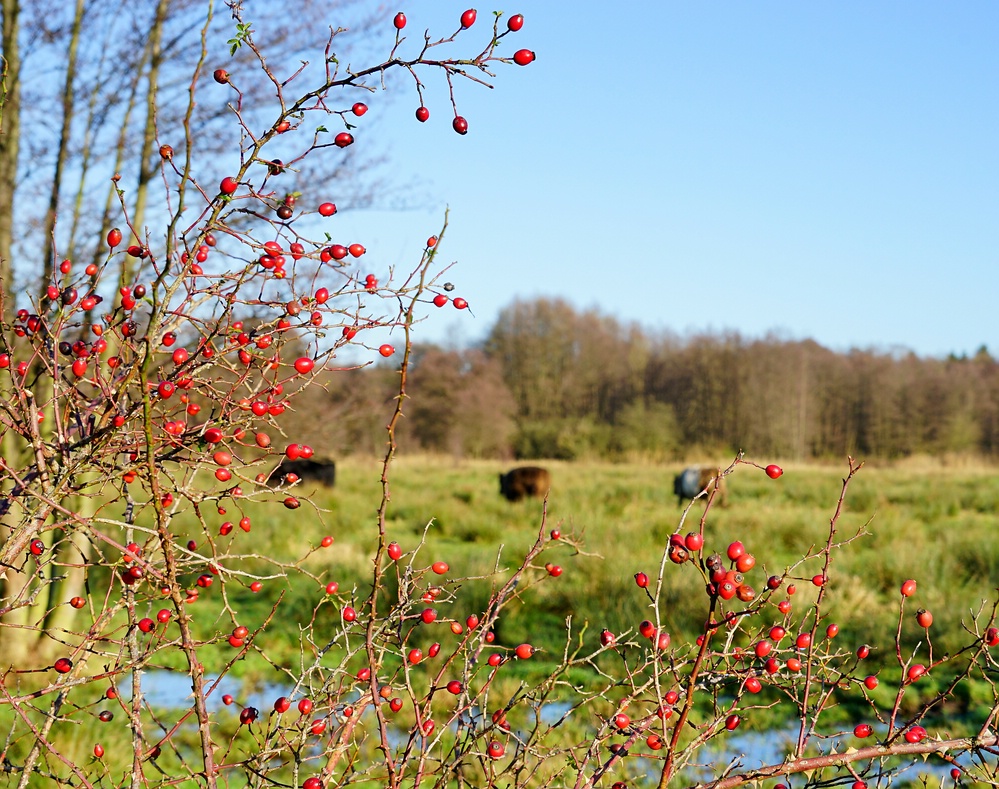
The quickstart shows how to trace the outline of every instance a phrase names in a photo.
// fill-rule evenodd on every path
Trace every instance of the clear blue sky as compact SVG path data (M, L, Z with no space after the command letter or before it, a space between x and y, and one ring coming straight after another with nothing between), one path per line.
M419 328L417 340L468 343L480 339L515 297L557 296L651 330L737 332L752 338L774 331L793 339L811 338L834 350L908 348L922 355L973 352L983 344L999 354L999 54L999 3L890 2L614 3L504 0L503 11L525 14L524 30L505 39L504 51L533 48L539 59L526 68L500 66L494 90L458 83L456 100L471 129L463 138L450 131L451 114L439 80L429 74L431 122L416 123L414 94L395 100L377 133L391 151L393 171L400 183L415 183L424 210L343 215L364 237L371 262L406 267L450 205L450 225L441 254L458 263L451 277L476 314L440 311ZM469 0L398 2L409 18L408 34L452 32ZM493 8L475 0L483 28ZM462 34L481 43L484 29Z

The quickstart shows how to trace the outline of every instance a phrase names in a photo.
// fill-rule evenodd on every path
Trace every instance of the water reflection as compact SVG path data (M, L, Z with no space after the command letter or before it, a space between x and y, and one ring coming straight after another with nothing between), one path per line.
M752 731L715 738L704 750L699 764L688 769L699 781L706 781L717 775L720 769L738 759L738 772L781 763L794 749L798 733L797 724L764 732ZM219 680L217 676L205 675L205 688L213 688L206 701L209 711L229 710L234 713L241 707L256 706L264 716L271 710L275 699L292 694L291 684L270 683L249 687L238 678L227 676ZM191 678L184 672L156 669L142 672L144 701L153 708L168 709L189 708L192 703ZM914 763L905 770L903 781L915 781L917 775L932 776L939 779L948 775L952 765L933 757L925 762ZM553 726L573 714L571 705L566 702L549 702L542 706L539 718L544 725ZM636 755L628 761L632 769L650 779L657 777L661 765L657 760ZM848 738L824 740L826 747L842 752L851 744ZM410 731L390 731L393 746L399 747L409 739ZM227 708L222 699L227 694L234 698L234 705ZM127 697L127 683L123 683L122 692ZM481 710L475 709L475 714L481 717Z
M277 698L290 692L290 686L277 683L266 683L247 690L245 683L235 677L227 676L219 680L218 675L204 675L205 690L211 690L205 701L210 712L226 709L222 696L231 695L234 699L234 706L254 706L263 712L270 709ZM161 669L154 669L142 672L142 690L145 703L154 708L167 709L189 708L193 703L191 676L184 672ZM122 683L120 690L124 698L128 698L130 693L130 683Z

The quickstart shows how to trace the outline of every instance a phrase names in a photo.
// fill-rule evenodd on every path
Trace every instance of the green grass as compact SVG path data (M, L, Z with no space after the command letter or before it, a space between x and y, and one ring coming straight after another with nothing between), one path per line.
M497 645L512 647L526 640L543 649L533 660L510 665L510 676L497 686L497 697L553 666L565 645L567 619L575 636L594 647L603 627L621 635L655 616L649 596L635 585L634 574L641 570L654 579L664 567L658 615L678 645L693 643L709 611L703 580L692 564L678 566L664 560L664 549L684 514L672 493L673 466L549 462L553 483L544 524L542 501L507 502L498 494L499 463L402 457L391 467L387 535L406 551L398 569L421 568L440 558L450 564L448 579L464 579L455 593L434 603L443 618L459 619L482 610L494 585L505 578L538 536L559 527L563 539L549 542L530 573L519 601L505 612L495 628ZM822 616L841 625L833 647L850 654L862 642L875 648L862 673L880 671L885 682L875 695L887 704L900 671L893 649L902 580L916 578L919 592L906 605L902 627L904 656L917 649L926 663L926 634L912 619L918 607L933 611L932 644L937 656L969 641L975 613L994 598L999 550L995 514L999 509L999 478L987 467L884 467L862 469L851 485L836 536L841 540L865 530L866 534L834 553ZM311 660L312 649L303 632L320 642L338 630L341 604L366 598L377 535L380 465L373 460L345 459L338 463L336 489L327 490L305 483L296 490L303 507L291 511L279 505L285 494L264 494L268 501L227 501L224 516L210 508L203 527L187 512L171 524L180 545L193 538L204 552L209 534L219 550L243 557L220 560L223 568L269 576L259 594L248 591L249 577L235 575L225 587L230 611L222 611L220 585L212 585L190 609L196 636L208 640L231 631L233 619L255 630L277 605L277 614L255 641L272 662L253 651L230 671L246 688L280 679L280 666L293 669ZM745 580L761 591L769 574L781 574L805 553L825 544L846 465L790 465L776 482L746 465L729 478L728 506L711 509L705 522L705 552L724 552L730 540L742 540L758 561ZM124 747L125 731L93 721L93 727L65 724L74 758L87 762L96 738L118 751ZM809 579L822 568L815 558L794 570L793 623L808 612L818 592ZM947 709L955 722L990 702L986 689L973 683L962 688ZM864 712L856 692L838 694L828 721L845 724ZM208 673L218 672L234 655L224 638L200 650ZM785 596L783 588L746 627L783 621L774 604ZM247 514L252 530L218 537L219 524ZM779 715L759 709L745 728L780 728ZM232 716L221 714L218 725L225 738L247 738ZM689 511L681 532L697 531L704 506L699 501ZM275 563L294 563L306 556L301 565L308 573L281 578ZM911 699L940 688L944 677L933 677L908 694ZM183 671L184 658L174 650L157 664ZM322 664L331 670L344 655L339 642ZM340 582L340 597L331 599L323 589L330 579ZM549 577L542 567L548 561L564 567L561 577ZM595 676L580 668L569 679L587 685ZM192 565L186 580L191 588L204 565ZM603 668L619 671L620 657L610 654ZM331 548L316 549L327 533L336 539ZM429 630L417 632L416 643L430 642ZM734 646L751 646L748 637L738 633ZM154 615L157 600L137 615ZM433 638L450 638L442 625ZM760 700L779 697L769 688ZM163 764L185 755L166 754Z
M841 626L840 643L852 646L867 642L887 653L897 623L900 582L910 577L919 581L918 595L906 604L908 614L923 606L934 612L933 641L939 649L952 650L967 637L962 628L984 601L994 598L999 550L994 513L999 511L999 478L989 469L946 469L864 468L852 482L837 533L840 540L865 529L868 533L834 553L824 614ZM636 571L657 575L669 535L678 528L682 512L671 491L673 467L550 462L553 481L544 533L557 526L567 538L550 544L539 561L563 565L563 575L549 579L540 568L523 604L500 622L498 636L511 645L529 636L553 651L564 641L564 619L570 615L578 627L587 622L593 637L603 628L622 633L653 614L648 597L633 583ZM320 618L335 613L323 604L322 584L337 579L342 593L355 588L358 600L367 594L370 559L377 544L378 464L369 460L343 460L338 465L338 485L332 491L301 485L302 495L315 491L316 510L305 504L297 511L253 503L244 508L254 523L250 535L234 529L232 547L255 555L245 565L264 573L268 568L264 557L293 562L328 533L336 539L331 549L315 551L305 564L318 583L268 581L261 595L230 591L232 606L251 623L260 621L280 591L285 594L284 610L270 630L290 646L296 627L320 604ZM491 576L495 568L512 568L542 530L542 501L507 502L498 494L498 463L403 457L391 469L387 534L408 552L427 540L414 564L423 566L441 558L451 565L450 577ZM792 466L775 482L756 469L741 466L729 479L729 505L711 508L705 528L705 555L740 539L759 562L745 580L761 591L769 574L780 574L805 553L825 544L846 466ZM681 638L693 639L708 610L702 581L692 566L665 563L660 616ZM796 569L794 608L802 612L816 595L809 579L822 569L816 558ZM465 582L459 610L441 612L460 618L487 599L490 580ZM907 614L902 633L907 646L913 647L924 635ZM704 505L694 504L682 532L696 531ZM588 555L580 555L569 545L576 540Z
M558 526L564 539L550 542L531 576L532 586L498 623L497 638L508 647L527 639L556 656L564 644L567 617L577 633L585 626L592 640L604 627L618 634L635 630L640 620L656 618L648 596L634 584L634 574L641 570L654 579L664 564L659 616L678 642L694 640L709 610L703 582L693 566L664 563L663 552L683 513L670 489L675 468L633 464L547 463L554 479L544 526L542 501L507 502L498 493L499 463L402 457L391 468L387 531L409 553L426 540L417 557L408 554L401 563L423 567L440 558L450 563L449 578L466 578L455 603L438 601L442 616L460 619L483 608L493 587L541 534ZM914 577L920 585L903 621L903 645L910 650L926 639L911 617L920 606L933 611L932 641L939 654L966 643L975 612L994 597L999 550L994 513L999 511L999 478L988 468L886 468L864 468L851 483L836 538L867 533L835 552L822 616L839 624L842 649L872 644L875 665L892 665L901 581ZM335 628L344 599L360 602L369 592L371 562L377 543L376 512L380 494L380 466L375 460L347 459L338 463L338 485L330 491L305 483L296 490L304 505L294 512L280 506L281 493L256 501L227 502L225 515L207 514L204 529L190 517L179 516L172 525L184 543L189 536L205 551L208 532L220 553L228 550L242 558L222 560L221 566L267 576L280 575L272 562L294 562L309 553L302 566L315 577L270 578L259 595L248 592L248 577L226 585L230 612L220 615L218 605L192 606L197 634L204 639L231 629L233 618L252 628L261 624L282 597L277 616L259 639L273 659L285 663L301 659L300 630L312 620L321 633ZM803 555L825 544L846 466L792 466L776 481L745 465L729 478L729 504L711 509L705 525L705 555L740 539L758 560L745 580L761 592L769 574L781 575ZM794 569L793 620L798 620L816 598L810 578L822 568L817 557ZM219 523L250 516L251 533L235 529L227 539L216 536ZM243 676L271 670L262 660L245 660L232 669ZM690 510L681 531L697 531L704 506L698 501ZM220 667L231 652L223 641L208 654ZM340 600L330 599L322 589L330 579L340 583ZM562 565L563 575L550 579L541 567L546 561ZM761 614L767 626L783 619L772 605ZM335 538L332 548L313 550L327 533ZM188 579L190 587L205 567L194 565ZM217 587L202 592L206 601L218 597ZM180 655L167 662L183 669Z

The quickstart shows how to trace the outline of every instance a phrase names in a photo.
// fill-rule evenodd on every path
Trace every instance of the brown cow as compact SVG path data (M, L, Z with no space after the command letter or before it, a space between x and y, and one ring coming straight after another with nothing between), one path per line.
M285 458L270 475L271 480L282 481L294 481L287 478L292 475L299 480L316 482L327 487L333 487L335 483L335 461L312 458L292 460Z
M724 478L719 476L716 483L715 478L719 473L719 469L715 467L703 467L693 466L685 469L674 479L674 492L678 498L678 503L682 506L684 499L694 499L707 487L709 496L717 484L718 492L714 500L720 505L724 505L725 501L726 490Z
M550 474L546 468L526 466L512 469L505 474L500 473L500 493L511 502L519 501L528 496L542 498L548 494L551 486Z

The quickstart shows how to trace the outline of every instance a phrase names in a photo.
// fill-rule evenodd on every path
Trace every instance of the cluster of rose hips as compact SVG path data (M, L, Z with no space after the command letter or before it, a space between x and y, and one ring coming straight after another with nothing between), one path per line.
M300 723L296 724L304 734L322 735L330 722L343 721L358 713L353 705L332 698L321 710L311 698L303 697L296 702ZM490 654L485 662L494 670L511 659L527 660L537 652L531 644L523 643L505 653ZM425 651L415 647L403 652L404 662L409 666L416 666L441 656L443 644L435 642ZM400 712L405 705L403 699L396 695L391 682L379 683L376 701L394 713ZM458 636L478 628L482 622L477 614L470 614L462 621L449 621L449 631ZM459 696L466 692L465 684L459 680L452 679L430 689L431 694L437 690L443 690L453 696ZM425 708L416 723L416 730L424 736L430 737L436 729L436 722L427 716ZM500 759L506 752L506 745L498 739L490 739L486 745L485 752L490 759ZM239 720L242 725L250 726L260 718L261 710L247 705L240 711ZM239 625L232 632L228 642L235 648L243 648L249 630ZM365 666L355 672L356 687L364 688L374 679L371 667ZM274 715L282 715L292 709L293 701L286 696L280 696L273 704ZM436 608L424 608L418 615L421 623L429 626L439 621ZM404 555L402 547L394 540L385 547L390 561L400 561ZM420 598L425 603L434 603L443 591L440 586L430 585ZM499 731L510 731L503 709L493 712L492 722ZM358 620L357 610L350 605L340 608L342 622L348 625ZM450 569L448 563L440 560L432 563L428 569L436 575L446 575ZM496 635L490 631L481 635L485 643L493 643ZM332 581L327 587L327 594L337 594L338 584ZM325 711L328 716L309 720L317 711ZM231 695L225 695L222 702L229 705L235 702ZM323 546L332 545L332 538L324 538ZM365 694L359 703L363 706L368 703Z
M742 602L751 602L756 596L755 589L744 581L744 577L756 564L756 558L747 551L742 541L734 541L727 547L726 556L734 566L730 569L725 567L724 560L720 554L712 554L704 560L705 567L709 575L709 582L705 590L711 596L717 596L723 600L729 600L736 596ZM695 544L700 543L701 534L691 534Z
M497 36L496 41L508 34L520 31L524 24L524 18L522 14L514 14L507 19L507 30ZM527 66L536 59L536 53L527 49L520 49L513 54L512 61L519 66ZM460 30L467 30L475 24L477 17L477 9L467 9L460 15ZM468 131L468 122L462 115L455 115L452 124L453 131L464 136ZM406 28L408 21L405 13L399 12L393 17L393 25L397 32ZM422 103L415 113L415 117L419 122L424 123L430 119L430 110Z

